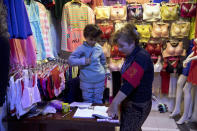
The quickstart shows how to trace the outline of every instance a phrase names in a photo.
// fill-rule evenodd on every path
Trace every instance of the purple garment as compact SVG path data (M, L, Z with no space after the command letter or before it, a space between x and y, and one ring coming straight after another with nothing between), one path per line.
M47 84L46 86L47 82L47 78L44 78L42 81L42 88L46 99L49 99L49 95L47 91Z
M50 103L50 105L56 109L56 110L61 111L62 111L62 105L63 101L57 100L52 100Z
M127 7L127 18L128 20L135 19L141 20L143 16L143 10L142 5L135 5L137 6L133 5L135 6L129 5Z
M110 6L118 3L119 1L119 4L126 5L126 0L103 0L104 6Z
M11 38L18 38L25 39L29 36L32 35L32 31L30 25L27 13L23 0L4 0L4 4L6 5L7 9L7 13L8 13L7 17L8 29Z

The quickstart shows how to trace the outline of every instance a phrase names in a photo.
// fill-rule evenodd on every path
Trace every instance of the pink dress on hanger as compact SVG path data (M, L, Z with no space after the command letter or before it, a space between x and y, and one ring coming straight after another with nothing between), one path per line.
M196 75L197 69L197 60L192 60L189 73L188 77L187 81L188 80L189 83L190 81L193 85L197 85L197 79ZM194 46L192 50L194 51L194 55L192 56L196 56L197 54L197 44L194 40L193 44L194 42Z

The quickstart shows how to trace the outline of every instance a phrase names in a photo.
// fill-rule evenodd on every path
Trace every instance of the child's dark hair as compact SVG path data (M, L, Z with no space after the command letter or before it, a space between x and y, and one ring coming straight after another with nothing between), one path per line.
M117 42L120 38L122 39L129 44L131 44L132 41L136 42L134 43L137 44L139 43L139 32L138 34L137 29L132 23L128 23L126 24L121 28L114 33L112 38L112 42L115 44L119 43Z
M95 38L101 35L102 33L101 29L96 25L94 24L90 24L86 25L86 26L83 32L85 38L90 37L91 38Z

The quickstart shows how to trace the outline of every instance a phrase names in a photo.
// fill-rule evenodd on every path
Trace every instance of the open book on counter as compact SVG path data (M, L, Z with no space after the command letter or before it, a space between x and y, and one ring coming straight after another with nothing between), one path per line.
M75 113L73 117L74 118L94 118L96 117L102 119L110 119L110 118L106 112L108 108L109 107L103 106L90 106L92 107L84 108L78 108Z

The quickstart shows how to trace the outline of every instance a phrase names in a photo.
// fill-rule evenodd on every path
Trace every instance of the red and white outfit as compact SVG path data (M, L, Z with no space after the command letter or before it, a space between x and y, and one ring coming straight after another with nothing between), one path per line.
M193 85L197 85L197 79L196 75L197 69L197 60L192 60L190 69L188 77L187 81L188 80L189 83L190 81ZM194 53L193 56L196 56L197 54L197 44L194 40L194 45L193 49L192 49Z

